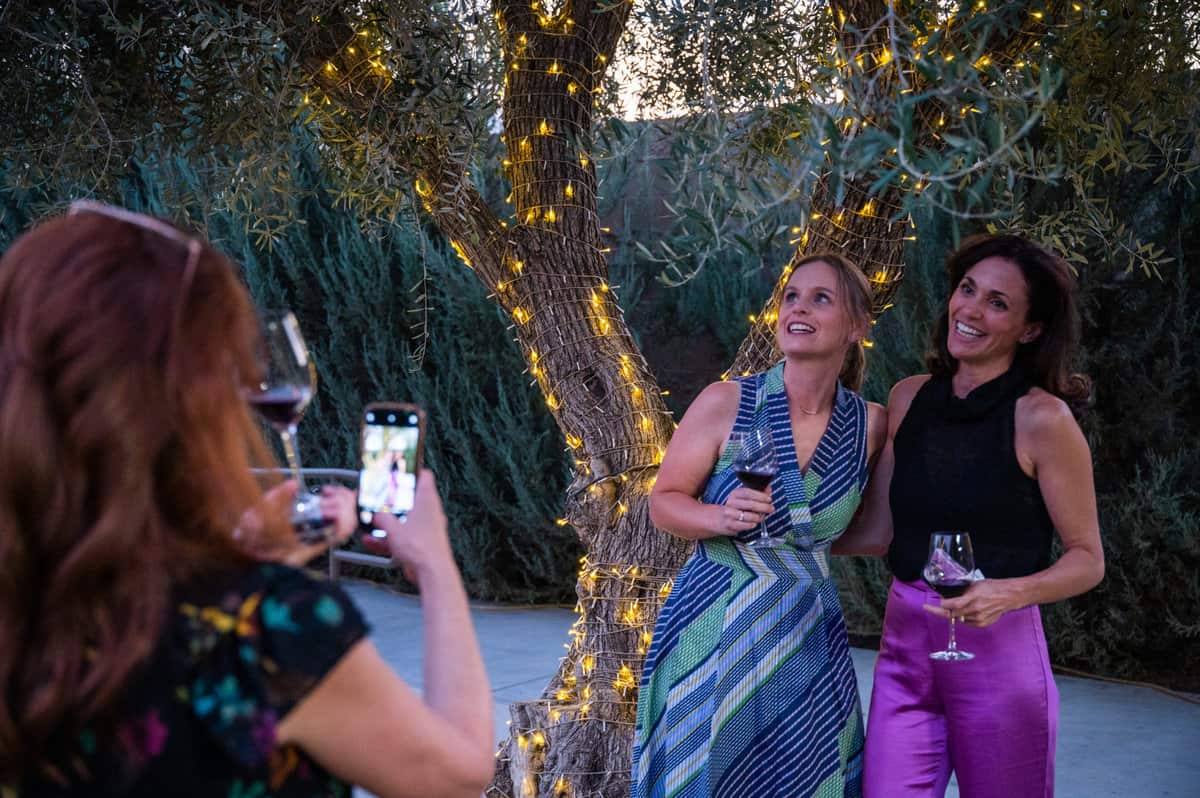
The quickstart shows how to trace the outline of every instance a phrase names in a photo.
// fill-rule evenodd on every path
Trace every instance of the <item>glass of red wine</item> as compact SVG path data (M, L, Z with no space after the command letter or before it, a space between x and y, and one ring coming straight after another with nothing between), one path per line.
M248 400L281 437L287 462L297 486L297 492L291 515L291 522L298 538L304 543L314 543L326 540L333 529L333 521L322 516L318 497L306 491L296 448L297 426L315 391L316 372L294 314L289 310L267 310L260 313L265 362L263 380L248 394Z
M739 437L740 447L732 463L732 468L738 478L745 487L757 491L765 491L778 473L779 469L772 438L769 429L754 429ZM751 539L748 544L753 547L772 547L780 545L782 541L769 535L765 516L760 523L758 536Z
M928 556L922 575L925 581L943 598L955 598L962 595L972 584L975 567L972 545L969 534L965 532L936 532L931 535ZM955 636L955 620L952 614L950 620L949 641L946 649L928 654L931 659L942 661L962 661L974 658L974 654L957 648Z

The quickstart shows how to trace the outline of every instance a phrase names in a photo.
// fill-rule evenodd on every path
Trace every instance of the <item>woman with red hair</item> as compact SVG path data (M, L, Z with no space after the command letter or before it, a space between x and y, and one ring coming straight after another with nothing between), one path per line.
M478 795L492 774L491 700L432 477L423 475L408 523L380 516L395 557L420 585L424 600L427 669L424 701L394 675L365 636L367 625L343 591L280 562L297 554L284 508L287 485L264 495L250 468L274 464L243 397L259 373L257 315L230 262L208 245L159 220L92 203L79 203L71 215L47 220L17 240L0 262L0 794L12 796L345 796L354 782L381 796ZM343 536L354 526L352 493L330 489L323 500Z

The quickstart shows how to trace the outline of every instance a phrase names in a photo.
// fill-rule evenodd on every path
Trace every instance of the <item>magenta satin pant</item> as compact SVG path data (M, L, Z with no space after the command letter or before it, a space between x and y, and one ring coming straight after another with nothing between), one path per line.
M923 611L922 605L941 603L937 594L922 583L893 582L889 594L867 725L864 783L864 798L943 798L952 770L956 775L961 798L1037 798L1053 796L1055 747L1058 713L1058 692L1051 672L1039 609L1035 606L1005 614L993 625L982 630L962 623L955 625L959 648L977 655L970 661L940 662L927 658L930 652L946 648L949 621Z

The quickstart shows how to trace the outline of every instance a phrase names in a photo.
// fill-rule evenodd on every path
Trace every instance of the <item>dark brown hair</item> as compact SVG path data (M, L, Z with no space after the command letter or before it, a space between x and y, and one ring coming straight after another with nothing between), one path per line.
M258 377L256 317L251 303L227 259L203 245L190 278L186 276L187 246L153 231L93 212L47 220L18 239L0 260L0 688L0 783L19 778L23 767L51 766L53 740L73 740L85 725L109 711L135 668L153 651L167 616L170 586L206 571L250 562L231 536L242 514L263 495L249 468L273 461L243 399L242 380ZM283 519L269 519L270 536L287 534Z
M1079 315L1076 296L1076 281L1066 261L1042 246L1016 235L984 235L968 238L946 261L951 294L955 291L968 271L979 262L990 257L1002 258L1014 264L1022 273L1029 296L1028 322L1042 325L1041 333L1031 342L1018 345L1014 364L1024 369L1034 384L1076 406L1086 403L1090 397L1091 383L1086 376L1070 371L1078 343ZM948 351L949 311L948 304L932 331L927 366L933 375L954 375L959 362Z
M842 254L830 251L807 255L796 262L792 267L789 276L802 266L817 262L823 262L832 266L838 275L839 289L848 312L852 321L869 324L871 313L872 290L867 277L854 262ZM847 388L856 392L860 390L865 376L866 365L864 345L860 342L849 346L839 377L840 382Z

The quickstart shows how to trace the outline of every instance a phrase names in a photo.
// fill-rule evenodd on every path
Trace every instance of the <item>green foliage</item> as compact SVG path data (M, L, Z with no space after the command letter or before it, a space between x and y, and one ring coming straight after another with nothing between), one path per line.
M1105 263L1097 252L1093 277L1085 283L1088 305L1083 368L1098 380L1095 403L1082 419L1094 456L1101 525L1107 563L1107 577L1097 590L1048 610L1046 624L1053 654L1064 664L1135 678L1166 682L1190 691L1200 690L1200 543L1200 494L1194 478L1200 471L1200 453L1193 443L1200 437L1200 409L1191 398L1200 386L1200 362L1194 342L1200 333L1200 284L1185 265L1161 280L1123 274L1119 261ZM1155 242L1183 264L1194 264L1200 255L1200 191L1194 188L1162 196L1142 195L1136 205L1151 206L1174 200L1165 228Z
M813 67L828 49L832 31L823 4L792 0L780 2L717 3L704 0L685 0L681 2L636 4L621 54L630 72L642 87L640 102L645 108L682 114L731 105L737 110L751 110L799 90L813 78Z
M488 138L502 75L494 26L481 0L342 3L338 0L206 0L185 4L155 2L46 4L35 0L13 0L0 15L0 120L7 136L0 144L0 160L9 160L8 181L52 193L49 187L62 180L100 194L112 195L126 159L169 150L206 165L206 179L219 187L203 200L210 210L237 214L262 236L275 236L294 219L279 217L277 197L294 191L291 170L275 156L290 149L297 123L321 131L328 189L367 218L391 221L397 197L411 189L414 161L429 137L438 136L443 152L466 163L476 143ZM389 137L367 137L359 128L364 114Z
M962 220L1008 216L1010 206L996 203L997 186L1012 186L1017 180L1056 180L1063 169L1053 150L1038 156L1034 137L1059 88L1063 70L1050 54L1055 31L1075 21L1046 15L1039 3L972 4L818 4L795 10L790 4L754 4L746 9L699 4L649 5L637 21L654 33L641 39L643 64L675 63L642 78L649 109L689 114L670 123L671 147L661 166L674 183L670 208L675 223L668 240L647 245L672 282L688 280L735 248L769 261L788 246L788 232L805 225L819 177L825 183L826 201L840 204L851 181L900 203L899 217L932 206ZM1031 42L1030 30L1047 40Z
M355 469L362 405L373 400L415 401L428 410L427 465L437 473L451 527L453 546L471 596L485 600L550 601L563 599L570 591L579 546L570 529L555 524L568 476L563 440L534 390L530 389L517 348L509 345L505 318L437 235L416 225L411 214L398 214L394 223L362 219L333 201L313 145L300 136L286 155L296 193L280 199L277 214L295 220L269 239L258 234L249 217L224 212L204 216L202 204L186 199L205 185L198 167L176 159L150 159L134 163L116 182L118 193L110 198L132 208L178 219L203 219L214 243L243 266L246 281L259 306L290 306L297 312L318 366L319 388L301 427L302 461L305 465ZM8 190L0 194L3 244L39 216L46 206L73 196L69 186L55 197Z

